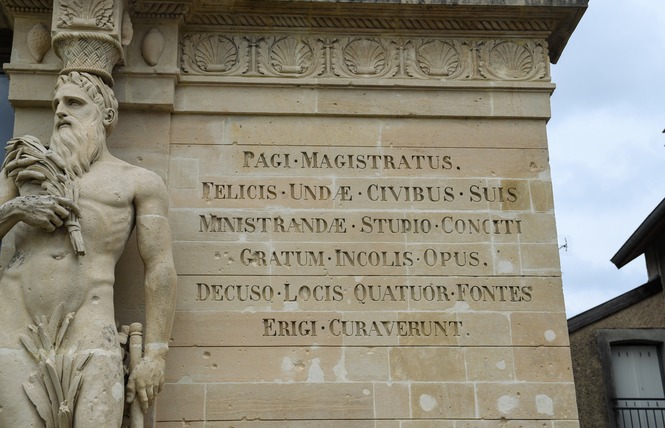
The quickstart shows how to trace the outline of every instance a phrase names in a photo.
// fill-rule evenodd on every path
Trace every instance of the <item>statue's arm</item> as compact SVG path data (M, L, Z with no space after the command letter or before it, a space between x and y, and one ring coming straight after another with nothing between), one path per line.
M163 181L155 174L143 170L142 175L137 182L139 188L135 197L137 239L139 252L145 267L146 322L145 335L145 354L143 359L134 370L128 389L127 401L132 401L137 394L142 408L147 409L163 386L165 360L174 314L176 286L176 274L172 256L170 227L167 220L168 204L168 195Z
M0 173L0 240L4 237L14 225L20 221L18 216L15 202L13 201L18 195L18 191L13 180L6 176L4 169Z
M46 231L51 232L62 225L69 215L71 210L80 216L80 210L74 202L65 198L49 195L36 195L20 196L13 178L8 176L4 168L0 172L0 240L18 223L23 222Z

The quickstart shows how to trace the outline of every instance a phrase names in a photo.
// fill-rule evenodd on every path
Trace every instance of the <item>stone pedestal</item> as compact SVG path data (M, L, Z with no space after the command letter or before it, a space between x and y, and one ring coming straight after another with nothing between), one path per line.
M506 421L509 426L571 428L578 424L563 301L546 138L552 84L548 65L557 59L583 11L586 1L493 2L447 1L177 1L167 2L129 1L134 39L124 50L124 64L113 70L114 88L120 102L120 121L108 144L115 155L161 174L170 191L174 254L179 279L175 321L167 366L167 384L157 403L156 426L233 427L495 427ZM51 130L51 88L62 65L51 50L39 64L29 53L28 33L37 24L52 25L50 8L23 10L15 6L13 59L5 68L11 78L10 97L16 109L15 135L29 133L46 140ZM142 319L141 266L135 249L129 248L117 268L116 307L119 322L128 323Z

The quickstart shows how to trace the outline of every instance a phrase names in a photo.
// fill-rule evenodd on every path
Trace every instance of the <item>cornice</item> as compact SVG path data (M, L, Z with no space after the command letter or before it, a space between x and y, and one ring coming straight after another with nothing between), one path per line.
M191 1L153 1L129 0L129 8L133 16L141 18L152 18L172 20L182 20L190 14L191 10Z
M490 37L510 37L543 39L548 42L550 62L556 62L569 38L587 6L587 0L505 0L500 3L490 0L367 0L363 1L327 0L170 0L131 0L135 15L156 18L181 19L187 30L226 32L266 33L321 32L333 31L347 34L370 33L377 35L388 33L401 36Z
M190 15L187 19L188 25L219 26L225 26L237 29L241 28L254 29L264 28L278 29L355 30L369 30L407 32L429 32L434 31L457 32L518 32L545 33L553 31L556 27L557 21L553 19L525 20L513 19L488 19L480 20L476 18L458 17L367 17L324 15L317 16L298 14L268 15L258 14L218 14L199 13Z
M0 4L4 7L6 11L12 14L23 13L51 13L53 5L53 0L0 0Z
M505 0L499 3L492 0L367 0L361 1L327 0L129 0L129 9L134 19L154 19L177 20L189 31L264 33L324 32L333 31L343 34L357 34L362 33L380 35L387 33L398 36L445 37L507 37L541 39L548 41L550 62L555 63L586 8L588 0ZM9 14L26 13L51 13L53 0L0 0L1 4Z

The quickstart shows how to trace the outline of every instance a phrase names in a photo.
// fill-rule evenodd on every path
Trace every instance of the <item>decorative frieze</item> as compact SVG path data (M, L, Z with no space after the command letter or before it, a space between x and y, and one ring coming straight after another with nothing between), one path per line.
M329 37L323 36L286 36L232 35L217 33L191 33L184 36L181 43L181 65L184 72L192 75L274 77L403 78L449 80L479 79L519 81L549 79L549 64L546 41L500 40L469 40L426 38L394 39L366 36Z

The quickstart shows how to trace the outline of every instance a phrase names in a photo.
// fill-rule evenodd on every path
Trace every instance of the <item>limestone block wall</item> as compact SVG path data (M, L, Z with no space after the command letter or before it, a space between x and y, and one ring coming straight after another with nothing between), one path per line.
M167 365L167 384L156 405L156 426L229 427L495 427L499 422L531 427L570 428L578 426L561 282L546 138L551 83L548 63L562 47L555 36L572 22L579 4L532 8L484 6L477 10L436 1L423 5L336 5L332 2L266 2L266 7L253 7L244 2L193 2L188 10L138 1L133 11L134 42L126 48L124 65L116 69L114 89L121 103L120 122L108 144L115 155L158 172L169 186L175 261L179 279L176 315ZM30 61L23 35L47 14L17 15L13 59L8 67L17 114L16 134L31 133L47 138L50 131L49 88L59 67L51 52L40 65ZM142 319L142 271L135 249L129 246L117 269L116 299L118 319L124 323Z

